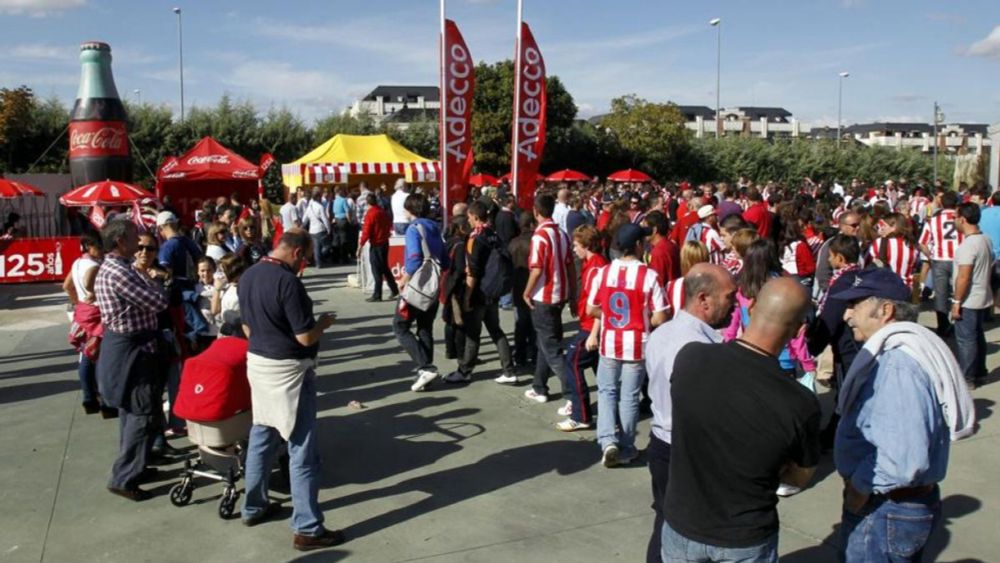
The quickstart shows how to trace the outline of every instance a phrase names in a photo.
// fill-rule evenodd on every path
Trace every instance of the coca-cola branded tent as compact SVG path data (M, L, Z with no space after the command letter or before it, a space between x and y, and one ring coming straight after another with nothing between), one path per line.
M228 197L235 191L243 204L257 197L258 182L267 168L250 162L210 137L204 137L191 150L180 156L166 158L157 173L156 194L161 201L167 195L171 196L173 206L181 215L180 219L187 224L193 221L195 211L200 209L204 201L223 196ZM261 162L271 161L270 155L265 154Z

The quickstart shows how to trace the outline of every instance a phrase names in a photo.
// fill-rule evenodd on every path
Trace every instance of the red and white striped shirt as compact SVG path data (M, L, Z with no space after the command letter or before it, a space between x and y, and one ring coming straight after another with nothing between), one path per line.
M841 205L835 209L832 213L832 219L834 223L838 223L841 216L846 213L847 209L845 205Z
M900 237L880 237L873 242L868 253L870 260L878 259L883 245L888 245L885 251L885 265L900 277L906 285L912 287L914 271L918 256L918 249L910 244L904 239Z
M707 224L703 223L700 235L700 241L708 248L710 259L711 264L722 264L725 254L725 245L718 231Z
M950 261L954 260L955 252L964 237L958 230L955 222L956 216L956 210L943 209L940 213L932 217L925 223L919 240L920 244L928 247L932 251L931 260Z
M668 317L673 318L678 312L685 307L684 277L678 277L668 283L666 287L666 296L668 307Z
M923 222L926 218L926 212L930 201L927 197L921 196L914 196L909 203L909 213L910 217L919 217L919 221Z
M572 269L572 263L571 244L568 236L552 219L545 219L536 229L532 237L529 260L529 269L541 269L541 275L537 280L532 300L545 304L558 304L568 300L568 277Z
M614 260L610 265L603 267L594 279L589 290L588 306L601 308L600 356L623 361L643 361L645 344L651 329L650 322L651 314L669 308L656 272L645 264L636 260Z

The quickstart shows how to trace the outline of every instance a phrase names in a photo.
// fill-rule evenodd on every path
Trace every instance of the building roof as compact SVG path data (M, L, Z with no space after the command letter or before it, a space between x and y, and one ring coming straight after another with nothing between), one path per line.
M785 121L792 116L792 113L785 109L780 107L767 107L745 106L741 106L733 109L739 110L744 113L748 119L757 120L765 117L769 121L773 121L778 122ZM728 108L723 108L724 113Z
M688 121L694 121L696 116L700 116L705 119L713 119L715 114L715 110L706 106L684 105L677 105L678 110L681 112Z
M411 123L422 120L437 121L439 114L439 110L435 108L415 108L405 107L394 112L391 112L384 116L383 122L398 123Z
M386 101L403 102L416 102L418 98L422 96L425 101L439 101L439 88L436 86L409 86L387 85L379 85L362 99L366 101L376 101L377 97L382 96Z
M988 124L962 123L956 123L954 124L949 124L962 128L966 134L973 135L977 133L982 134L984 137L988 135L988 131L989 127Z
M846 127L844 131L851 134L866 135L873 132L877 133L894 134L898 132L903 133L933 134L933 126L925 123L907 122L873 122L875 123L856 124Z

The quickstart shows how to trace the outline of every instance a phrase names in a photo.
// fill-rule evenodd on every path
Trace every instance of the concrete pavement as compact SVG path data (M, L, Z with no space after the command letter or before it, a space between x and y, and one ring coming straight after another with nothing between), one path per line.
M202 482L189 507L172 507L165 493L177 480L177 466L162 467L159 481L146 486L159 495L144 503L130 503L105 492L106 478L117 447L117 424L81 412L74 354L67 345L63 300L56 285L0 286L0 483L0 560L7 561L352 561L642 561L652 522L648 470L641 464L615 469L602 468L592 431L566 435L552 428L561 400L538 406L520 397L530 377L517 387L498 386L490 380L499 370L491 342L482 344L482 365L470 386L452 387L439 382L425 393L410 393L410 364L391 334L392 303L368 304L358 290L345 287L347 268L330 268L305 280L320 312L335 310L339 319L323 341L319 374L319 436L324 464L320 501L330 527L344 528L350 541L339 548L304 555L292 550L287 518L249 529L215 515L220 485ZM948 477L942 486L946 522L933 536L927 560L1000 561L1000 540L993 515L1000 500L1000 487L992 477L1000 461L1000 422L992 415L999 397L997 345L990 345L991 384L973 392L982 425L976 436L953 445ZM782 526L780 548L784 561L835 562L840 483L827 458L813 488L779 503ZM436 358L443 373L452 370L455 362L445 360L439 325ZM646 444L649 420L640 423L640 446ZM504 328L513 329L512 317L503 312ZM992 327L987 340L997 342L1000 330ZM347 404L356 400L366 407L358 411ZM289 497L275 490L277 500Z

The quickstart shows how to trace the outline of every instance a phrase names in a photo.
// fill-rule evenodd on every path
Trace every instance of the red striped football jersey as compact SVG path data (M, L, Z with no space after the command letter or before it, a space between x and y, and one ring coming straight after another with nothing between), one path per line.
M932 217L925 223L919 240L920 244L928 247L933 254L929 257L933 260L949 261L954 260L955 251L964 238L956 224L956 210L944 209L939 213Z
M614 260L610 265L603 267L594 279L589 290L588 305L601 308L600 356L625 361L643 361L645 343L651 329L650 320L652 313L664 311L669 307L655 271L640 261Z
M874 241L869 249L869 259L874 260L879 258L883 245L888 245L885 254L885 265L900 277L908 286L912 287L914 270L917 262L918 254L917 248L910 244L905 239L898 237L880 237Z
M573 270L572 265L571 243L567 234L561 230L555 222L550 219L545 219L536 229L532 237L529 260L529 269L541 269L541 275L538 279L532 297L534 301L546 304L557 304L568 300L568 277Z
M683 276L670 281L666 287L666 296L668 307L668 317L673 318L685 305L684 280Z

